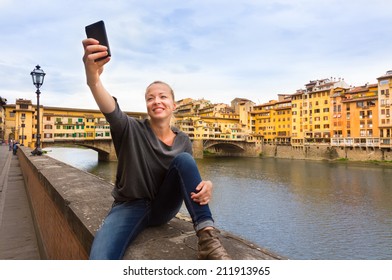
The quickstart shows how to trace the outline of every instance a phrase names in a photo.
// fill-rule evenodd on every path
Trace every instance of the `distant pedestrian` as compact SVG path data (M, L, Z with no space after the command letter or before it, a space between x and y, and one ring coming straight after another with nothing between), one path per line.
M9 145L9 151L12 151L13 149L13 140L10 140Z
M13 145L13 154L16 155L17 153L18 147L18 143L19 144L16 140Z
M202 180L196 163L192 156L192 145L188 136L178 129L170 126L172 115L176 107L173 91L169 85L163 82L154 82L147 87L145 94L146 107L150 118L146 120L141 120L129 117L121 110L117 102L104 87L100 78L104 65L111 59L96 60L107 55L107 48L101 45L94 39L85 39L83 43L85 53L83 58L86 73L87 83L100 109L110 124L112 137L118 159L116 181L112 193L114 200L112 207L101 227L97 232L91 250L90 259L122 259L128 246L145 227L161 225L170 221L178 212L184 202L191 217L198 237L198 259L224 260L231 259L218 238L218 231L214 226L214 222L208 204L212 194L212 182Z

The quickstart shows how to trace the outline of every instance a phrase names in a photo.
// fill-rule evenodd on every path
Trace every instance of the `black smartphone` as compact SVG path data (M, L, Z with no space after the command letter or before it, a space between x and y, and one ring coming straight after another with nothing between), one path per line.
M107 49L108 55L102 58L98 59L97 60L97 61L102 60L106 58L111 55L111 51L110 51L108 39L105 26L104 21L101 20L85 27L87 38L93 38L99 41L100 45L103 45L107 47Z

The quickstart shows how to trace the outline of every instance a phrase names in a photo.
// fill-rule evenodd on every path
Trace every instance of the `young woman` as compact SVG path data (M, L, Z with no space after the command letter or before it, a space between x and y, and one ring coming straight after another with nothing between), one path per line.
M84 53L83 60L85 67L87 83L100 109L110 124L112 137L118 159L118 165L115 186L112 192L114 199L112 207L95 237L90 254L90 259L121 259L129 245L145 227L165 224L175 216L184 202L191 216L198 239L198 259L231 259L220 242L208 204L212 193L212 183L201 179L197 166L192 156L192 145L187 135L179 130L170 126L171 117L176 107L173 90L168 84L158 81L151 84L146 89L145 98L149 120L140 120L131 118L121 111L116 99L110 95L103 85L100 79L104 65L110 61L110 57L102 60L96 60L107 55L107 49L94 39L83 39Z

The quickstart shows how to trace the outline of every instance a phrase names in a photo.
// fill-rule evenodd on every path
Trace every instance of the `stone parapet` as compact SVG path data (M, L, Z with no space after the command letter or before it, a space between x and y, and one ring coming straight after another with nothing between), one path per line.
M270 157L290 159L317 160L331 160L346 159L352 161L392 161L392 151L388 149L373 148L367 147L336 147L324 144L316 145L297 146L264 144L262 148L262 157Z
M18 156L25 183L27 193L30 203L42 257L48 259L87 259L95 233L101 224L111 206L113 200L110 193L113 185L91 174L82 171L64 163L46 156L32 156L29 147L19 147ZM163 226L146 229L133 243L126 252L124 259L152 259L156 260L163 259L197 259L197 240L192 225L187 217L180 215ZM222 242L234 259L282 259L284 258L230 233L222 231L221 236Z

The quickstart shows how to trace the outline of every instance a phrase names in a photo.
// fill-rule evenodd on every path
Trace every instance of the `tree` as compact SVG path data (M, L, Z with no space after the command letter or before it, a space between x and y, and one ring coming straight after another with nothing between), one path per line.
M3 98L0 96L0 105L3 106L7 104L7 99Z

